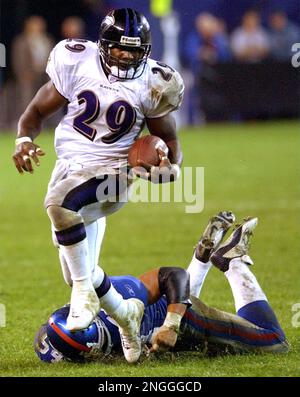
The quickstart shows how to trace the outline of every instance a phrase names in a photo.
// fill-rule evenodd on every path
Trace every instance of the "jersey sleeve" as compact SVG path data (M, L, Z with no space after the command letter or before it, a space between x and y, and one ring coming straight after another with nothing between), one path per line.
M148 88L142 95L142 103L144 115L148 118L155 118L162 117L171 112L179 108L183 99L184 85L181 75L176 71L168 67L162 67L154 63L149 72Z
M72 100L72 96L74 84L74 69L75 63L72 58L72 54L66 47L66 40L59 43L54 47L49 56L48 63L46 68L46 72L49 76L58 92L65 98L70 101Z
M145 286L142 281L135 277L128 275L126 276L113 276L109 278L111 282L115 288L125 299L134 298L140 299L146 307L148 304L148 292Z

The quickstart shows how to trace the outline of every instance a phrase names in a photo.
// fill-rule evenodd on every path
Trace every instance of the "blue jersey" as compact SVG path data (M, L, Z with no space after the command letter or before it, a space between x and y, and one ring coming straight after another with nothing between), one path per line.
M181 321L180 334L176 347L180 350L201 350L207 343L220 346L230 346L235 350L242 351L257 350L286 351L285 335L281 329L272 310L266 301L259 301L246 305L244 312L237 316L223 312L214 309L210 309L197 299L191 298L193 303L192 307L187 308L186 312ZM153 332L163 324L167 310L167 303L165 297L160 298L155 304L148 305L148 293L146 288L140 280L132 276L118 276L109 278L116 289L125 299L132 298L137 298L144 302L145 308L144 316L142 320L140 331L142 342L146 343L150 343ZM114 320L107 315L103 310L98 314L105 324L111 336L112 350L120 350L121 346L118 328Z
M216 309L208 307L197 298L191 296L192 306L187 308L181 322L180 331L175 349L185 351L190 350L220 352L230 351L235 352L261 351L282 352L289 351L288 343L275 315L267 301L255 301L248 304L239 310L238 315L222 312ZM64 325L69 312L69 304L53 313L51 317L52 321L41 326L35 338L35 352L42 361L51 362L58 361L65 358L72 359L82 359L88 347L88 356L89 358L91 345L99 345L99 329L95 322L87 329L73 334L65 329ZM133 298L139 299L146 305L140 331L142 342L151 344L152 335L164 322L167 310L167 302L165 297L160 298L155 304L149 305L147 289L140 280L132 276L109 277L116 290L126 299ZM118 327L113 319L102 310L98 315L110 335L106 352L115 351L122 351Z
M154 304L148 306L148 291L142 282L138 279L129 275L127 276L121 276L109 277L111 282L115 288L125 299L134 298L140 299L145 304L145 310L141 325L140 333L142 342L146 343L150 342L153 333L155 329L160 327L163 323L167 312L167 303L165 298L163 297ZM118 328L115 321L108 315L102 309L99 316L106 326L111 336L112 350L120 350L121 346L120 338Z

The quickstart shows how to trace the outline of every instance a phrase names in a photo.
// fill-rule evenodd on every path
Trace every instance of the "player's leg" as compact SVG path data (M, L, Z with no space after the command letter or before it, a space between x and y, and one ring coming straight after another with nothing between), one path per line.
M121 294L115 290L115 287L111 284L110 280L98 264L98 260L105 229L105 218L101 218L86 226L86 231L90 254L90 264L93 284L96 293L100 301L101 307L113 317L118 323L120 327L119 329L122 336L122 344L127 361L133 362L137 360L140 354L141 344L139 334L137 331L142 317L143 307L140 302L130 299L125 300ZM61 250L59 250L60 261L64 278L67 284L72 285L72 278L65 258ZM59 247L56 243L56 239L54 234L54 244ZM130 340L130 348L127 342L128 337Z
M104 277L103 276L98 265L100 253L101 248L105 232L106 226L106 218L102 217L90 223L85 225L88 243L89 249L89 256L91 272L92 276L92 280L94 288L98 287L101 283Z
M103 270L98 266L98 262L102 243L104 236L106 225L106 218L104 217L92 222L85 226L88 243L89 251L89 260L92 279L93 284L94 288L99 287L104 277ZM61 265L63 276L66 283L70 286L72 286L72 280L70 271L65 257L62 250L59 249L60 247L57 241L55 231L52 227L52 237L54 245L59 251L59 257Z
M111 284L107 276L100 267L96 266L92 275L90 264L90 253L87 232L82 215L86 207L96 205L101 209L97 212L103 216L120 208L126 202L110 201L104 201L102 196L98 193L106 189L99 190L99 186L110 178L110 175L103 175L97 178L88 178L92 172L84 170L78 174L74 173L69 177L60 181L49 193L46 199L47 211L55 231L56 237L60 247L60 256L64 258L70 272L73 285L71 299L71 308L67 324L70 330L82 329L88 326L95 316L99 309L99 298L102 308L113 317L120 326L120 332L129 336L130 343L124 347L125 356L129 362L135 362L140 354L139 328L136 324L140 322L143 312L143 306L134 300L124 300ZM113 174L111 180L117 180ZM93 285L95 281L96 292Z
M94 289L92 282L92 276L89 257L89 249L85 226L82 217L76 212L57 205L51 205L46 209L51 220L59 247L61 263L64 259L71 276L72 284L71 305L70 314L68 318L67 326L70 330L74 330L86 328L95 317L100 308L99 301Z
M212 263L224 273L230 285L234 298L237 315L242 318L262 329L264 331L259 331L253 341L260 344L262 337L266 332L270 332L268 348L271 349L274 345L274 350L280 350L280 341L285 349L286 347L285 336L273 310L269 304L266 296L254 275L248 267L254 263L248 255L249 245L249 240L253 231L257 224L257 218L249 218L244 221L220 247L217 251L212 254L211 259Z
M252 262L248 255L249 238L257 222L256 217L246 221L235 230L226 242L222 244L218 250L213 253L211 260L214 265L224 272L232 289L236 307L237 315L232 314L208 307L198 299L192 297L192 308L187 310L182 323L182 334L179 344L179 348L184 349L208 345L222 351L230 346L234 352L261 351L269 351L275 353L288 352L288 343L275 315L267 300L265 295L249 267Z
M86 327L90 321L92 321L99 309L99 301L93 287L91 279L91 272L89 262L89 251L84 222L79 212L71 206L69 207L63 205L64 200L68 197L68 193L87 180L88 176L81 171L79 175L74 172L70 171L70 164L66 161L60 160L53 171L45 201L45 205L52 224L52 230L55 237L53 240L58 243L60 260L65 280L72 286L71 305L69 320L70 329L77 329Z
M60 248L60 246L57 240L54 228L52 227L52 240L55 247L56 248L58 249L59 259L63 276L65 282L66 282L71 288L73 283L72 281L71 274L68 267L66 260L62 252L59 248Z
M190 275L190 294L194 296L198 297L200 293L206 277L212 265L209 259L212 252L217 248L227 231L232 225L235 220L235 216L232 212L224 211L211 218L204 232L198 242L191 261L187 269Z
M51 180L45 202L48 214L51 220L56 236L59 245L60 257L64 259L68 267L71 276L72 282L71 311L68 319L68 326L70 330L75 330L87 327L99 310L99 301L94 289L92 281L92 273L90 265L90 254L86 228L83 217L80 212L85 206L93 203L104 206L105 197L108 202L108 196L104 197L100 196L105 192L108 180L112 183L117 181L116 175L101 174L97 177L95 177L99 171L99 167L92 167L73 172L62 172L56 173L57 181L55 177ZM101 269L97 275L99 285L104 279L104 273ZM101 190L102 183L104 188Z
M197 350L210 353L227 353L262 352L283 353L289 350L288 344L284 336L271 328L262 328L247 320L237 315L221 311L207 306L196 297L191 297L192 307L187 310L181 322L180 332L176 348L179 350Z
M110 280L98 264L99 255L105 229L105 218L103 217L86 226L87 235L89 246L93 286L100 301L101 307L115 319L118 324L121 337L121 341L125 357L130 362L135 362L139 357L141 349L141 342L138 330L139 330L143 312L143 305L135 299L130 299L130 296L123 300L123 295L116 291L115 287L111 284ZM117 207L121 207L125 203L116 203L105 204L105 208L90 204L82 208L81 213L85 220L92 220L99 216L107 215L112 212L115 212Z

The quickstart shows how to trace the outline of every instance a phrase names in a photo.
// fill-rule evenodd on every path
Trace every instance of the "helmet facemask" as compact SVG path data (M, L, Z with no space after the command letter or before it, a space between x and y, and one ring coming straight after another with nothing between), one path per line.
M46 334L52 347L64 356L64 358L73 361L82 361L100 359L104 356L109 354L112 348L112 343L110 333L102 319L98 315L89 326L88 328L74 332L68 331L66 328L66 323L70 308L70 306L66 305L53 313L46 324Z
M103 39L99 41L99 49L101 58L103 62L105 68L108 73L117 78L123 80L133 79L137 78L141 76L144 70L146 63L148 57L149 57L151 49L151 45L131 46L123 46L118 43L114 43ZM117 48L121 50L125 50L129 52L135 52L134 59L127 61L114 56L110 53L113 48Z

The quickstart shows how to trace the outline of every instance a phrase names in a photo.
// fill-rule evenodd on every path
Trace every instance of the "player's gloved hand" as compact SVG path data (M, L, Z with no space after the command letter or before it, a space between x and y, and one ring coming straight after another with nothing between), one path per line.
M32 142L29 137L16 138L16 144L15 151L12 158L17 169L20 174L23 174L24 171L31 173L34 172L31 160L33 160L38 167L40 164L38 156L42 156L46 154L39 146Z
M162 149L158 148L159 155L160 159L160 163L159 166L154 166L141 160L139 162L139 166L132 169L135 175L143 179L151 181L153 183L163 183L172 182L179 178L180 172L180 167L176 164L172 164L166 154Z
M178 334L175 329L162 325L153 336L152 339L152 346L150 349L150 353L155 352L162 352L166 351L171 348L174 347L177 341Z

